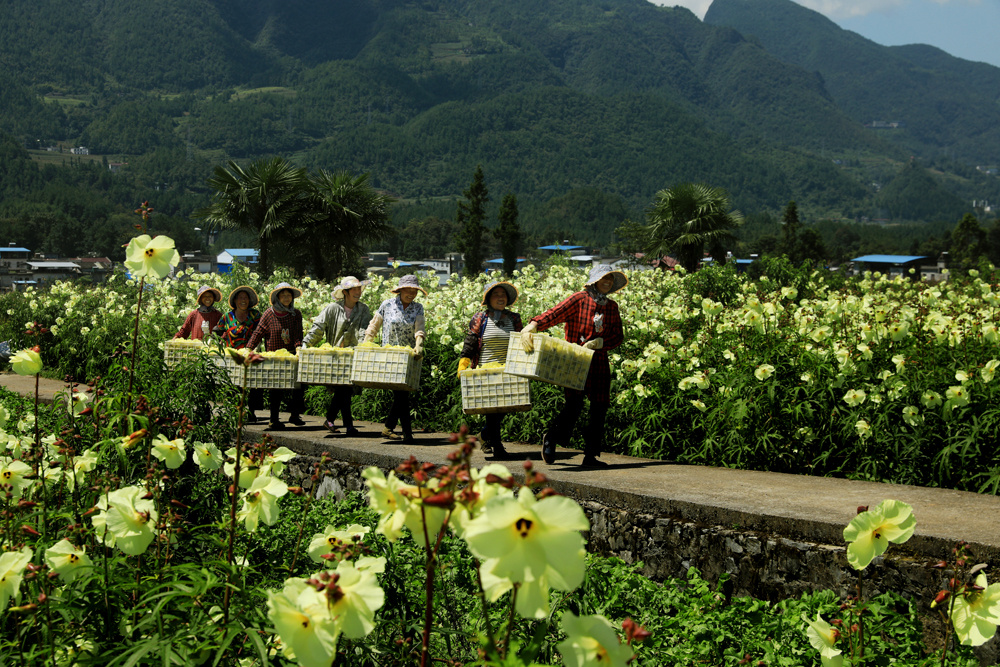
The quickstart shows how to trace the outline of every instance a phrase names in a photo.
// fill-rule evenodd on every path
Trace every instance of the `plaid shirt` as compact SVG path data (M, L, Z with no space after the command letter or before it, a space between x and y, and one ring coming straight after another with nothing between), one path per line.
M297 310L293 313L277 313L270 307L263 315L253 332L247 344L247 348L252 350L256 348L263 339L266 351L273 351L284 349L294 354L296 349L302 345L303 334L302 313ZM289 342L285 342L281 334L283 329L289 332Z
M608 352L620 346L624 339L618 304L609 298L604 306L600 306L585 292L577 292L552 308L531 320L536 323L539 331L544 331L559 324L565 324L565 340L575 344L581 344L595 338L603 338L603 349L595 350L584 391L594 403L610 403L610 383L611 379ZM594 319L595 314L600 314L603 319L600 333L596 330Z

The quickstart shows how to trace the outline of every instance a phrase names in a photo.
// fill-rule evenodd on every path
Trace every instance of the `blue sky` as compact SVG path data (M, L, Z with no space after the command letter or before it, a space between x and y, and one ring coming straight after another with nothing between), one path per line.
M824 14L843 28L857 33L877 43L888 46L919 43L933 45L955 56L968 60L985 62L1000 67L1000 0L794 0L799 4ZM684 6L702 18L712 0L652 0L657 4L671 6Z

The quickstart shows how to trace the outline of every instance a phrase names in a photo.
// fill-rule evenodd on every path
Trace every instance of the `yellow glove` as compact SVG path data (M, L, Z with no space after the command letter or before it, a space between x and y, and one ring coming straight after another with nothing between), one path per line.
M586 342L582 347L593 350L598 350L603 348L603 338L599 337Z
M521 330L521 341L523 350L527 353L531 353L534 348L533 338L532 333L537 330L537 324L534 322L528 322L530 323Z
M458 366L458 375L461 376L462 371L467 370L471 365L471 359L463 357L464 358L460 358Z

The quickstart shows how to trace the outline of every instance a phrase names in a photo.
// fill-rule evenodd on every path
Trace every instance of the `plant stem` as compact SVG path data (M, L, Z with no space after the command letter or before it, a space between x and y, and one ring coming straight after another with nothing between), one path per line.
M132 347L129 366L129 378L128 391L126 397L126 424L128 424L127 417L131 410L131 403L135 370L135 362L137 350L137 341L142 301L142 297L144 289L144 275L140 280L136 314L135 318L132 343ZM121 435L127 435L126 432Z
M514 614L516 606L516 600L520 585L520 583L515 583L513 588L509 613L501 657L505 659L510 643L510 639L514 622Z
M236 521L236 509L239 492L240 467L242 452L243 418L243 407L246 399L248 379L247 366L243 366L243 383L238 411L238 418L236 438L236 447L229 518L229 526L227 563L230 569L230 573L227 578L231 584L231 572L234 559L234 548ZM224 624L228 624L229 616L229 606L231 595L231 585L226 586L223 603Z

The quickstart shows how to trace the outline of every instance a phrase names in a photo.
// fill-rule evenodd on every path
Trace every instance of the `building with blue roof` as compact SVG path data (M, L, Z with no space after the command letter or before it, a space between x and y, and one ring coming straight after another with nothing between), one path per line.
M15 288L15 282L22 283L30 277L30 270L27 263L32 257L32 253L29 249L12 245L5 247L0 247L0 289L9 290Z
M920 280L921 263L930 258L923 256L895 255L871 254L855 258L850 261L854 263L856 272L871 271L891 276L907 276L914 280ZM912 268L914 273L909 273Z
M225 274L230 273L234 263L239 263L251 266L256 266L259 260L259 251L252 248L244 248L240 249L226 249L216 257L216 261L219 274Z

